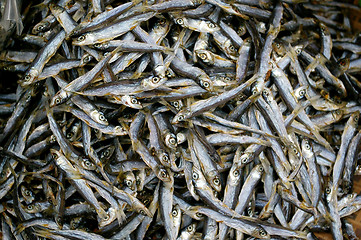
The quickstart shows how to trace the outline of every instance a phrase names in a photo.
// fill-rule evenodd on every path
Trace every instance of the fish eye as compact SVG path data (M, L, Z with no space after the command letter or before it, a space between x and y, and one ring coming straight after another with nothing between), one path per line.
M182 25L184 22L182 18L178 18L176 21L177 24Z
M103 47L102 46L102 44L100 43L96 43L94 46L94 47L99 48Z
M248 207L247 212L249 216L253 215L253 212L251 207Z
M106 121L106 119L104 115L102 114L99 115L99 120L104 121Z
M235 51L235 48L232 44L230 47L229 45L229 50L233 52Z
M90 61L91 60L91 56L86 56L83 61L86 63Z
M51 153L51 154L53 158L54 160L55 158L55 160L59 158L58 154L54 153Z
M55 101L56 104L60 104L61 103L61 99L60 98L56 98Z
M189 225L187 228L188 233L189 232L192 232L193 230L193 225Z
M132 183L132 181L130 180L125 180L125 182L126 186L131 187Z
M201 81L201 85L205 88L206 88L210 87L210 83L206 81Z
M159 20L158 23L158 24L163 25L166 23L166 20L163 18Z
M231 81L231 78L229 77L225 77L224 80L227 81Z
M154 83L158 83L160 80L160 78L156 76L152 78L152 82Z
M24 193L26 196L30 196L31 194L32 193L28 190L25 190Z
M296 53L299 54L301 53L301 49L299 47L297 50L296 48Z
M236 169L233 173L234 176L237 177L239 176L239 171L237 170Z
M140 210L139 213L143 215L147 215L146 214L144 210Z
M193 172L192 177L194 180L198 180L199 176L197 172Z
M172 138L169 138L169 142L171 145L175 145L177 141L176 140L174 137L170 137Z
M33 209L33 205L28 205L27 208L28 210L32 210Z
M132 104L137 104L138 102L136 98L132 98L131 101Z
M359 117L357 116L355 116L354 121L357 123L359 119Z
M216 26L214 23L210 22L209 24L208 22L208 27L211 28L215 28Z
M204 53L200 53L198 56L203 60L207 59L207 55Z
M260 229L259 231L259 235L263 237L267 236L267 234L265 230L264 229Z
M172 214L173 217L176 217L178 215L178 211L175 209L173 209Z
M263 172L264 170L265 169L261 166L258 168L260 172Z
M107 149L103 152L103 156L105 157L109 157L110 153L110 151L111 150Z
M202 214L198 212L197 211L196 215L198 218L202 218L203 216L203 214Z
M84 165L87 167L91 167L93 164L88 160L84 160Z
M165 162L169 162L169 157L167 155L163 155L162 160Z
M213 179L213 183L218 186L219 184L220 186L220 181L218 177L217 177Z
M276 46L279 50L281 47L282 46L278 43L276 43Z
M37 32L38 31L40 32L44 30L44 26L43 25L39 25L37 28Z
M170 103L175 107L177 108L179 105L177 101Z
M241 162L244 164L246 164L247 163L249 159L248 156L246 157L244 157Z
M254 89L252 92L253 95L257 95L258 93L257 89Z
M311 147L307 141L305 145L306 150L310 150L311 148Z
M74 133L72 132L70 132L65 136L69 139L71 139L74 135Z
M305 94L305 90L300 90L299 94L300 96L304 96Z
M179 121L183 121L184 119L184 115L179 115L177 119Z
M31 80L31 76L28 74L24 76L24 80L26 81L30 81Z
M85 35L80 35L82 36L79 36L77 40L80 41L80 42L85 40Z
M264 90L263 93L266 97L269 96L269 92L266 90Z
M108 214L102 219L105 221L109 220L109 215Z
M331 190L328 186L325 190L326 194L328 194L332 191Z
M168 178L168 174L166 170L165 169L161 169L160 172L160 176L165 179L166 178Z

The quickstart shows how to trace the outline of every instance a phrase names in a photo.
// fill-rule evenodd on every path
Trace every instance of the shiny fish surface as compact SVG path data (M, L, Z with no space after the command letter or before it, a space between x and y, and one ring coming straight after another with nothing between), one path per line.
M0 37L0 211L1 233L2 239L77 239L175 239L317 239L318 232L328 232L335 239L357 239L357 232L347 218L361 209L361 198L355 187L355 176L361 173L360 151L361 135L359 120L361 109L361 36L354 27L352 16L361 12L360 7L343 1L271 0L165 0L126 0L122 1L102 0L35 0L31 1L1 0L0 6Z

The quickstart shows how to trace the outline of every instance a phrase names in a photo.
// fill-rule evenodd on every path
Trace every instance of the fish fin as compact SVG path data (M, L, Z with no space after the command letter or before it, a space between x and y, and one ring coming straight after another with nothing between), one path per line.
M143 13L152 12L157 12L153 10L147 5L143 5L134 7L132 8L136 11L135 12Z
M14 232L14 235L18 235L25 230L26 227L22 224L20 223L16 228Z
M174 55L175 53L175 49L167 47L164 47L166 48L162 51L166 54L169 55Z
M317 130L313 130L312 133L320 143L330 151L335 154L335 152L331 146L320 134L318 130L317 128Z

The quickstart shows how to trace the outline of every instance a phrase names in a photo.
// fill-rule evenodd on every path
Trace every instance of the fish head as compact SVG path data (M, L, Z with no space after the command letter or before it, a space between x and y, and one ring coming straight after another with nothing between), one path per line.
M75 39L73 40L72 44L75 45L80 46L92 44L95 44L94 39L90 34L86 33L86 34L81 35Z
M83 66L90 62L93 58L90 54L84 54L81 59L80 62L80 66Z
M206 75L203 75L198 77L200 86L208 91L212 91L213 89L213 84L210 78Z
M103 113L98 111L99 110L94 110L90 113L90 117L96 122L100 124L106 125L107 126L109 124Z
M214 59L210 51L204 50L195 50L196 55L204 62L207 63L212 64L214 63Z
M270 236L265 229L259 226L252 232L253 234L253 236L255 236L259 238L260 239L270 239Z
M96 165L89 160L90 159L83 158L81 161L81 166L85 169L91 171L95 170L96 169Z
M171 166L171 162L169 154L164 150L158 150L156 154L158 158L163 166L169 167Z
M119 136L123 136L128 134L127 130L123 127L121 126L115 126L113 130L113 134Z
M60 90L57 94L55 94L51 100L50 105L51 107L62 104L63 103L69 98L69 94L64 90Z
M38 70L34 69L35 68L30 68L24 76L22 80L18 83L23 87L28 86L33 83L38 76L39 74Z
M98 215L98 223L99 229L101 229L108 225L114 221L115 221L116 217L116 210L114 208L110 207L106 213L106 216L102 217L104 218L100 218Z
M136 97L128 95L125 95L121 97L121 101L124 105L129 107L131 108L138 109L142 109L143 107L142 103L139 101L138 100Z
M177 147L177 139L175 134L168 132L165 136L165 143L167 147L174 149Z
M170 182L174 179L173 178L170 173L169 170L162 166L158 166L160 167L156 170L156 173L159 179L163 181L164 182Z

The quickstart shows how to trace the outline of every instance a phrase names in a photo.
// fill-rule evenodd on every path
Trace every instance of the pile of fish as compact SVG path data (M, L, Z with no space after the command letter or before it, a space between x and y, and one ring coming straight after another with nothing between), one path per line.
M1 73L10 76L1 79L0 110L1 123L0 134L0 218L2 239L9 239L218 239L317 239L314 232L331 232L335 239L358 239L347 217L361 209L361 198L353 190L354 175L361 175L360 154L361 132L358 125L361 106L361 35L352 33L349 11L360 11L358 7L341 1L274 0L193 0L145 1L81 0L35 1L21 2L22 34L11 34L0 53Z

